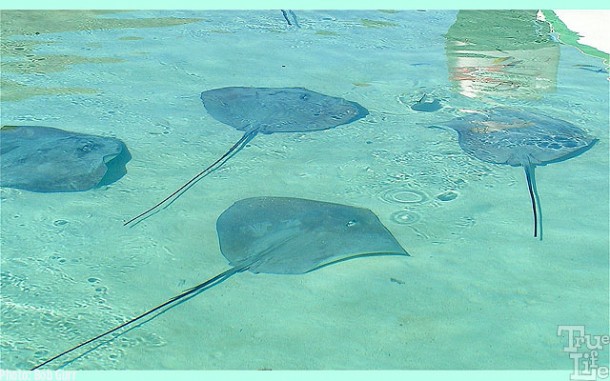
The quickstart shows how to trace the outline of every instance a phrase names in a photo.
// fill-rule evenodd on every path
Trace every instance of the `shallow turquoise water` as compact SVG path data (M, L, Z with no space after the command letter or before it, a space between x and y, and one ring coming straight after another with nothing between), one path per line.
M196 17L201 22L162 28L95 30L42 34L55 43L36 47L36 55L63 54L122 59L118 63L70 65L68 70L34 74L3 73L3 78L41 87L94 88L98 93L39 96L2 103L2 124L40 125L122 138L133 154L126 177L111 185L87 192L47 194L2 188L2 368L27 368L127 319L228 268L216 239L215 218L236 200L261 195L301 197L371 208L412 256L356 259L300 276L240 274L66 365L68 369L571 369L564 338L557 336L557 325L584 325L591 334L608 334L608 81L603 62L560 44L536 56L535 50L504 49L492 62L514 62L518 70L506 69L521 82L484 82L485 72L473 84L454 75L460 71L445 37L457 18L456 12L296 11L300 27L288 25L279 11L158 12L146 11L102 16L107 18ZM204 179L169 207L130 229L121 222L150 207L227 150L242 134L208 116L199 99L200 91L224 86L302 87L359 102L371 112L365 119L327 131L258 136L222 168ZM536 175L543 209L544 241L531 237L531 210L522 169L484 163L463 153L453 132L427 127L454 117L463 109L480 110L497 105L542 112L574 123L600 139L595 148L576 158L537 169ZM429 114L408 108L425 94L441 99L445 108ZM519 72L519 62L533 56L542 62Z

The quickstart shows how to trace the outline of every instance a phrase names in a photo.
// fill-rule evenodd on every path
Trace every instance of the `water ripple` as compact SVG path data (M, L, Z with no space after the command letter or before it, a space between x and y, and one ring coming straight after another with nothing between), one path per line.
M408 225L413 224L417 222L421 219L421 216L417 213L413 211L407 210L402 210L393 213L389 218L394 222L403 225Z
M410 204L419 204L423 203L428 200L428 196L424 193L420 191L411 189L399 188L392 188L383 191L379 196L381 200L389 203Z

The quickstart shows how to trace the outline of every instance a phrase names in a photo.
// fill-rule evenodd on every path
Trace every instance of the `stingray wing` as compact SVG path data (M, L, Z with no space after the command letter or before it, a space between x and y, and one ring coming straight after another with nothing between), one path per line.
M217 221L217 230L222 253L233 265L240 263L249 263L249 270L255 272L293 274L309 272L327 264L363 255L385 254L408 255L392 235L370 210L343 205L295 198L277 197L257 197L238 201L220 215Z
M98 185L105 176L110 161L126 151L126 147L119 139L69 132L53 128L33 126L4 126L1 131L1 186L40 192L82 191L90 189ZM131 157L127 154L127 160Z

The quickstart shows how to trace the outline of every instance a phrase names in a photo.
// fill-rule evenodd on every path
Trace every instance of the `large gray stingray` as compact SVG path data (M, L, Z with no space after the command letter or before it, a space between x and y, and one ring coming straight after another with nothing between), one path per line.
M201 98L205 108L213 118L240 131L244 131L244 135L223 155L157 204L124 223L127 225L145 216L170 200L174 200L200 179L219 167L240 150L259 133L267 134L278 133L305 132L324 130L350 123L368 115L368 110L357 103L340 98L326 95L303 88L267 88L245 87L227 87L201 92Z
M409 255L401 246L373 212L367 209L331 203L296 198L274 197L255 197L238 201L222 213L217 220L217 230L221 251L232 267L221 273L171 298L165 302L120 325L69 349L35 366L32 371L70 352L129 325L157 311L161 313L196 294L221 282L233 275L247 270L254 273L291 274L301 274L316 270L329 265L357 257L387 255Z
M0 154L1 160L0 183L2 187L15 188L38 192L59 192L84 191L96 187L109 184L121 178L126 172L125 165L131 157L124 143L118 139L65 131L55 128L35 126L3 126L0 131Z
M460 145L465 152L483 161L498 164L504 164L524 168L534 216L534 236L538 236L538 228L540 224L540 237L542 240L542 223L537 212L541 209L535 181L534 167L559 162L577 156L586 151L596 143L597 139L590 137L582 130L569 122L543 115L501 108L495 108L483 113L471 113L465 116L456 118L440 125L452 128L457 131Z

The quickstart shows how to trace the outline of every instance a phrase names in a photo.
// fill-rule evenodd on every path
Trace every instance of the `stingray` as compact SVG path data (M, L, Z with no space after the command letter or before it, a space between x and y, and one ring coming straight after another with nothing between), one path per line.
M228 260L231 267L217 275L177 295L132 319L48 359L31 369L37 369L60 357L157 312L152 318L172 307L221 282L233 275L247 270L256 274L304 274L332 264L358 257L388 255L410 256L406 252L373 212L367 209L332 203L295 198L281 197L257 197L240 200L236 202L218 217L216 225L221 253Z
M83 191L115 182L126 173L125 164L130 160L131 156L125 144L119 139L65 131L55 128L35 126L3 126L0 130L0 155L1 161L0 186L38 192L62 192Z
M484 113L471 113L465 116L456 118L441 125L457 130L460 147L467 153L483 161L496 164L502 164L524 168L527 183L533 211L534 229L534 237L538 236L538 228L540 225L540 239L542 239L542 222L538 215L540 211L540 204L534 174L535 167L563 161L579 155L591 148L598 140L589 136L581 129L567 121L529 112L512 110L501 108L496 108Z
M240 150L259 133L264 134L306 132L324 130L353 122L368 115L368 110L357 103L340 98L326 95L303 88L267 88L245 87L228 87L203 91L200 96L208 113L215 119L237 130L244 132L243 136L223 155L157 204L124 223L127 225L147 215L170 200L174 200L196 182L226 162L229 158Z

